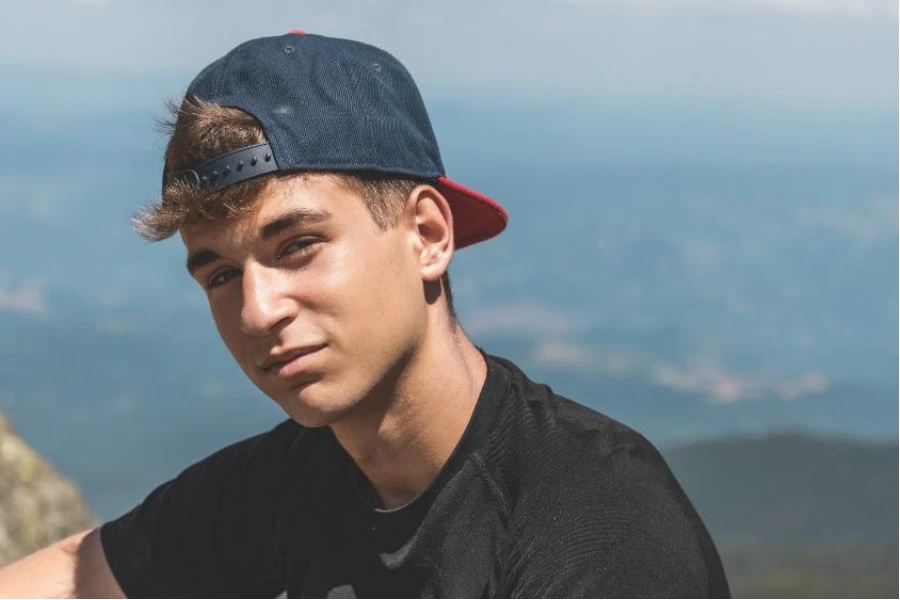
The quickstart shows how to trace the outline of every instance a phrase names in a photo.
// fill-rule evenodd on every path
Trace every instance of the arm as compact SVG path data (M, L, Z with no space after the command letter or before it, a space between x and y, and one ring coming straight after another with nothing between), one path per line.
M125 598L110 569L100 542L99 529L89 529L66 538L0 569L0 598Z

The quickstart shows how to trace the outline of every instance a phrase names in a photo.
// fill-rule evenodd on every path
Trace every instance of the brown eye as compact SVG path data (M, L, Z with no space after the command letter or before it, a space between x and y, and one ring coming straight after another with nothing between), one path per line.
M220 271L213 276L208 282L207 289L211 289L224 284L231 280L233 275L238 275L241 273L236 269L233 268Z
M311 238L299 238L301 239L296 239L289 242L283 247L277 258L279 259L285 256L301 253L301 254L307 251L319 241Z

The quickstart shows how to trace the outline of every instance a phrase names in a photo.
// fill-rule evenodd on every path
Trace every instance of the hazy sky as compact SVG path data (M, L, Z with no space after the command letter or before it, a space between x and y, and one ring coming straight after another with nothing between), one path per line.
M566 103L574 99L621 101L636 97L681 102L745 103L799 109L853 110L896 109L898 81L897 0L768 0L650 1L557 0L498 2L475 0L247 0L218 2L95 0L45 0L3 3L5 27L0 40L0 72L7 78L5 106L44 104L65 110L65 100L76 100L81 108L117 102L128 104L141 94L156 105L158 89L177 95L199 69L247 38L282 33L294 28L370 42L395 54L413 72L427 101L436 98L484 99ZM52 90L52 73L61 71L86 77L84 89Z
M898 0L517 0L508 3L479 0L223 0L214 2L157 0L0 0L4 15L0 55L0 225L7 214L37 227L0 235L11 249L40 236L42 243L26 266L0 267L0 308L45 313L56 311L38 284L49 280L69 298L79 288L95 307L137 305L173 281L163 261L184 262L176 243L169 255L151 258L126 227L129 213L158 194L162 142L151 127L167 96L178 97L201 68L247 39L298 29L370 42L396 55L417 79L436 129L448 175L502 201L512 214L509 234L497 242L498 263L487 284L463 263L456 285L463 306L475 307L474 290L522 286L519 304L485 295L500 308L469 315L472 330L544 328L564 337L584 328L584 322L530 297L541 268L543 225L535 218L542 174L572 177L571 189L590 201L580 219L587 223L617 222L593 253L584 250L567 269L593 275L602 263L608 278L624 290L605 305L611 315L632 314L639 325L693 319L692 302L723 301L722 313L747 326L747 340L797 338L851 340L870 333L853 319L858 313L841 294L813 306L811 320L774 319L794 308L779 295L768 301L767 289L818 290L815 269L803 279L817 249L845 248L831 241L852 238L856 250L896 239L896 186L880 187L897 169ZM873 271L885 264L880 253L850 278L853 256L834 257L848 281L880 292L890 281ZM673 256L691 266L651 279L648 258L671 233ZM685 187L658 205L616 203L617 194L664 194L659 172ZM571 344L540 348L543 359L584 362ZM78 227L97 221L108 229L85 250ZM764 167L769 179L731 178L734 166ZM509 269L502 256L519 256L514 244L528 244L531 260ZM684 315L658 302L658 289L683 302ZM739 262L744 240L754 257L771 256L771 263ZM896 326L896 296L885 294L885 313ZM620 255L625 274L634 260L644 281L618 273ZM818 180L833 173L839 189L830 189ZM758 321L743 321L755 297ZM56 268L71 253L79 268ZM96 219L86 205L107 211L106 220ZM559 246L577 247L556 228ZM700 218L674 222L668 215L695 214ZM745 278L735 264L762 272ZM873 182L853 170L875 173Z

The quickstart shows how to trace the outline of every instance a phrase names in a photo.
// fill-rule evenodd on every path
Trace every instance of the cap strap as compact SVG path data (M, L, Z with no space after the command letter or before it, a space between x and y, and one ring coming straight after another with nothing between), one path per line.
M270 145L267 142L235 150L206 161L193 169L186 169L169 174L164 180L167 185L179 181L195 185L204 191L215 191L232 184L278 170Z

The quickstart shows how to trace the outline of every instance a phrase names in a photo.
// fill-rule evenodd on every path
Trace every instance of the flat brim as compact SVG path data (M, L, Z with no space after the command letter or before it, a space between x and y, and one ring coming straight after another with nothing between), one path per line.
M508 220L508 215L504 208L493 200L487 197L445 177L438 177L437 182L437 188L447 199L451 206L454 224L454 234L455 248L460 249L487 240L501 233L506 227Z

